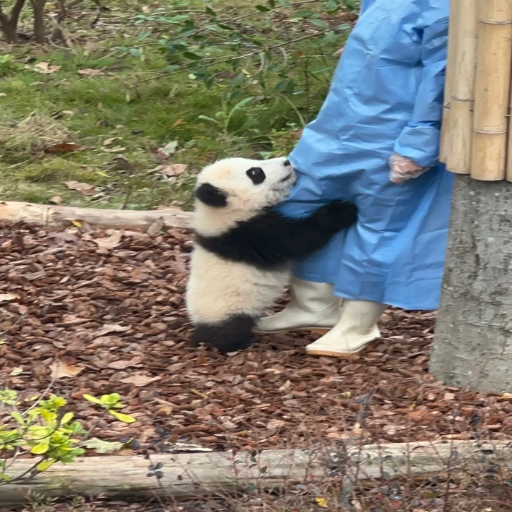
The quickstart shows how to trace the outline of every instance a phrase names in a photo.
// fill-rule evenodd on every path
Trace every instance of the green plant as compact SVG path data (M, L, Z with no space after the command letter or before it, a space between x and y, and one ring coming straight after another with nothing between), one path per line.
M14 73L24 68L22 65L16 62L15 57L11 54L5 54L0 56L0 76L5 76Z
M168 64L162 77L186 71L194 79L200 80L209 88L218 83L225 83L227 73L230 78L228 85L234 91L248 85L259 85L263 94L269 93L268 84L272 84L275 92L291 95L296 89L296 80L290 77L290 68L303 67L304 56L299 52L288 53L287 49L296 47L300 42L313 39L321 50L322 45L339 42L351 27L346 23L338 23L336 17L341 12L349 13L357 9L359 2L354 0L311 0L295 2L284 0L267 0L266 5L255 5L243 14L232 17L223 14L224 9L214 8L212 1L204 1L204 10L182 9L184 2L174 2L175 10L169 13L163 8L149 14L140 14L135 17L134 24L145 28L139 35L139 41L156 34ZM283 15L300 26L309 25L310 29L307 35L302 34L298 37L290 37L288 31L276 31L272 34L276 22ZM118 50L125 54L142 57L140 48L123 47ZM308 70L307 74L318 79L314 70Z
M116 419L125 423L132 423L136 420L128 415L119 412L115 410L123 407L123 406L120 400L121 398L119 394L115 393L108 395L104 395L99 399L87 394L83 394L83 398L102 407L106 413L110 414L116 418Z
M247 105L255 99L252 97L248 97L238 102L231 108L229 108L228 103L225 99L222 103L222 109L216 113L213 118L208 116L202 115L198 116L198 119L207 121L221 127L225 134L230 133L230 124L233 117L236 112L242 110ZM254 120L250 117L246 117L245 122L241 125L237 131L242 131L248 128L254 124Z
M83 446L95 427L88 431L83 428L80 422L73 421L74 414L67 410L67 400L54 394L47 400L39 399L31 406L23 410L19 409L22 404L15 390L6 389L0 391L0 407L11 412L4 424L0 424L0 486L9 483L17 483L49 469L55 462L70 463L85 452ZM119 394L103 395L100 400L85 394L86 399L101 406L106 412L111 414L120 421L127 423L136 421L131 417L114 410L122 407ZM19 475L13 477L9 475L18 457L28 454L32 455L35 460L30 469Z

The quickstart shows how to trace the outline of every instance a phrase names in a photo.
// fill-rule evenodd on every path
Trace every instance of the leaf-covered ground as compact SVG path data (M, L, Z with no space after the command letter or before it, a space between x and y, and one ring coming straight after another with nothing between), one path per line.
M0 226L0 382L29 396L46 389L53 380L52 392L69 398L71 409L86 427L97 426L96 436L113 441L129 442L121 453L152 446L161 450L173 449L175 441L188 442L216 450L235 448L304 447L310 443L362 437L364 442L398 442L452 438L502 438L512 433L512 404L508 395L497 397L444 386L428 373L429 346L432 340L435 317L433 313L410 313L390 309L381 320L383 340L375 351L358 360L346 362L333 359L307 357L303 347L315 337L302 334L262 336L250 350L223 357L211 349L193 349L188 346L191 328L186 315L184 295L191 244L190 235L172 229L158 235L136 232L82 233L75 227L62 231L23 226ZM110 418L100 418L101 412L81 397L84 393L95 395L118 392L126 405L122 412L130 414L138 420L129 426Z

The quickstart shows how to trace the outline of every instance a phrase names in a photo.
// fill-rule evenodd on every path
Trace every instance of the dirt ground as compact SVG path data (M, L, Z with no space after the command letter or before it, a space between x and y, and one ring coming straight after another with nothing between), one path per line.
M23 392L43 391L52 383L52 365L60 361L60 378L53 379L52 392L69 398L69 407L86 428L98 424L94 436L128 443L122 453L128 454L150 446L159 451L172 450L174 442L188 442L210 449L294 447L362 436L367 443L430 440L442 438L504 438L512 433L512 404L508 396L500 397L443 386L428 373L429 348L433 335L435 313L389 310L382 319L382 341L375 351L351 362L305 356L304 346L315 338L304 334L261 337L250 350L222 357L212 349L188 347L190 331L183 298L192 243L188 234L172 229L158 235L136 232L92 232L74 227L67 230L42 229L37 227L0 225L0 383ZM97 395L119 392L125 404L124 411L138 420L129 426L112 418L98 419L102 412L81 397L85 393Z

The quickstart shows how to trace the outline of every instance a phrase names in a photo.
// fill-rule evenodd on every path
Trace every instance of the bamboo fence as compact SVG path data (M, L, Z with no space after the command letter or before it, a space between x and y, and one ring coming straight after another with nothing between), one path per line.
M445 99L445 107L440 158L451 172L470 175L473 179L485 181L512 180L512 128L510 118L512 103L511 75L512 67L512 0L452 0Z

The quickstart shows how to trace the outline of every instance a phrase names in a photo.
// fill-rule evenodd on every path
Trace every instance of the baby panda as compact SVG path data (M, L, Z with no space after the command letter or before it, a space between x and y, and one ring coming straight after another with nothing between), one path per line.
M252 331L256 322L271 305L279 298L289 281L292 263L303 259L325 246L337 232L352 225L357 219L356 205L341 200L322 206L311 214L301 218L288 218L272 208L286 198L296 181L295 171L287 159L279 158L264 161L239 158L229 158L209 165L200 172L195 188L194 241L186 299L188 312L195 329L191 345L196 346L203 342L216 347L222 354L247 348L252 344Z

